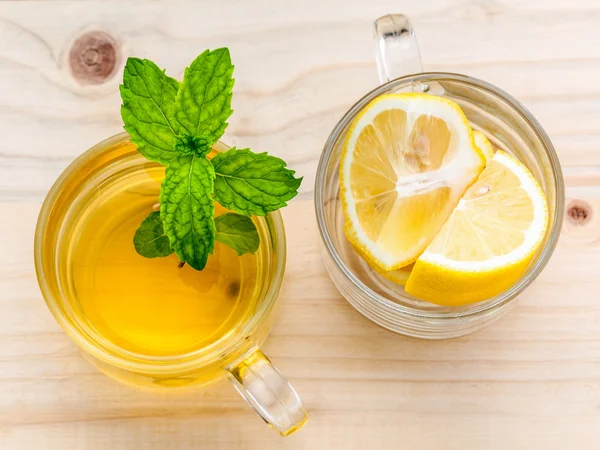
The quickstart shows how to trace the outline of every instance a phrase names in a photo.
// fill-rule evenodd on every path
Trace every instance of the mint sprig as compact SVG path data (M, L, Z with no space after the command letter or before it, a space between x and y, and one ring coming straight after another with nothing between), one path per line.
M231 108L232 89L234 84L232 76L234 68L231 61L228 48L221 48L211 52L207 50L197 57L185 71L183 83L177 94L176 103L176 117L188 134L194 136L203 136L215 143L223 134L228 124L225 120L234 112Z
M294 177L295 172L286 168L286 163L281 159L262 153L254 153L248 149L238 150L234 148L226 152L218 154L211 161L215 169L216 176L214 197L220 204L241 214L263 216L270 212L286 206L288 201L295 197L302 180Z
M134 235L134 245L138 254L150 258L169 255L174 251L181 260L197 270L202 270L213 252L215 240L228 245L240 255L256 252L260 243L258 231L249 216L263 216L284 206L296 195L302 179L294 176L295 172L287 168L284 160L262 153L255 154L248 149L238 150L234 149L218 154L210 161L206 158L228 125L227 120L232 113L231 102L234 79L229 49L224 48L200 54L185 71L182 84L170 78L151 61L134 58L128 59L120 89L123 103L121 110L125 128L143 156L167 166L160 194L160 212L151 212ZM214 201L239 214L229 213L214 218Z
M215 219L216 232L215 239L220 242L225 244L232 248L240 256L247 253L253 254L258 250L260 242L258 231L251 218L234 213L227 213L219 216Z
M129 58L124 68L123 83L120 87L122 101L121 112L125 130L130 134L132 140L137 146L139 152L148 159L165 165L177 157L177 152L173 149L175 137L179 131L179 125L175 117L175 102L179 87L178 81L169 77L151 61L134 58Z
M169 239L165 233L163 225L161 220L159 211L153 211L143 220L135 234L133 240L136 251L141 255L147 258L164 257L174 253L171 248Z
M214 203L211 197L214 186L214 171L209 161L203 157L195 155L181 155L167 166L166 174L162 184L160 195L160 215L166 234L169 238L172 247L181 261L185 261L196 270L202 270L205 266L209 255L213 253L215 236L214 213Z

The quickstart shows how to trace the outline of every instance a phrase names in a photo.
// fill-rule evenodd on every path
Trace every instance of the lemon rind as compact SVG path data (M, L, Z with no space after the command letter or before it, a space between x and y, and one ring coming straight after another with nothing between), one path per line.
M478 148L483 155L486 161L486 166L492 160L495 153L494 148L491 143L487 137L483 132L476 130L473 131L474 140Z

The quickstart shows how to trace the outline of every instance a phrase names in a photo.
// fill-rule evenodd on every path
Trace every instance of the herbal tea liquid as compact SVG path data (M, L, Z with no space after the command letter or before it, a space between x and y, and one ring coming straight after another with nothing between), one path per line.
M257 280L260 253L238 257L232 249L217 242L214 253L203 271L197 271L188 266L178 267L179 260L175 254L162 258L146 259L135 252L133 237L139 224L156 205L164 168L153 168L128 174L110 183L110 187L99 186L92 195L74 231L76 238L72 239L68 264L71 268L75 295L80 304L79 310L99 333L118 346L131 351L151 355L177 355L201 348L233 334L252 312L255 306ZM217 204L215 214L227 212Z

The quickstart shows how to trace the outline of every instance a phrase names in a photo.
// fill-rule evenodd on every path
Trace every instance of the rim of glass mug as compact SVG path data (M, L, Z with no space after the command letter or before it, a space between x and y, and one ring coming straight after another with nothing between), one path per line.
M261 295L265 300L260 303L260 308L244 326L244 330L239 339L224 346L219 346L218 343L187 353L174 356L149 356L124 349L114 344L95 332L93 341L103 346L97 346L88 341L60 310L60 300L55 297L53 290L49 285L43 259L42 242L45 236L45 227L52 209L66 182L77 170L89 161L99 157L102 153L123 144L130 142L129 135L124 132L99 142L75 159L61 174L49 191L43 203L37 220L34 242L34 259L37 278L45 301L55 319L76 344L88 353L102 361L125 370L156 374L178 370L188 370L200 367L210 361L218 360L218 355L235 351L246 336L252 334L268 317L276 301L283 281L286 259L286 245L285 232L281 215L277 210L265 218L271 239L273 259L273 276L267 281L268 285L267 290ZM228 146L219 141L214 148L220 151L228 150ZM141 157L140 161L149 162ZM131 154L139 153L134 150Z
M319 230L327 252L347 280L355 286L375 304L392 313L423 319L456 321L486 313L509 303L534 281L546 265L556 246L561 229L564 210L564 185L559 160L551 141L539 123L526 108L508 93L484 81L464 75L446 72L424 72L416 74L400 77L377 87L365 95L352 106L335 126L325 144L318 166L315 183L315 207ZM554 201L554 213L551 221L552 225L543 248L539 250L534 263L529 266L528 270L514 286L494 298L475 304L470 308L454 311L424 311L400 305L371 290L349 269L336 249L326 223L324 207L324 185L326 173L336 144L344 131L356 116L371 100L387 91L392 91L402 85L423 85L436 81L450 81L461 82L472 85L501 100L512 109L528 124L543 145L550 162L556 190Z

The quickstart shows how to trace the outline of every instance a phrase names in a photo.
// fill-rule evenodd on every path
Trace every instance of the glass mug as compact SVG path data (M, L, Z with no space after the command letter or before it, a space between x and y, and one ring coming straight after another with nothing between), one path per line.
M70 247L77 238L79 223L93 205L92 199L105 189L111 192L128 189L124 181L135 175L143 177L143 194L157 200L160 187L160 176L165 168L142 158L126 132L99 143L79 157L62 173L49 192L41 209L35 233L35 265L40 288L50 310L59 324L84 353L88 360L105 373L121 381L141 387L165 389L204 385L227 375L235 388L267 423L282 435L287 435L302 427L308 416L297 393L259 348L266 338L270 328L272 312L283 279L286 256L286 246L283 222L278 211L256 221L261 238L259 253L262 284L258 289L258 298L249 318L231 334L209 345L185 354L170 356L148 356L122 348L102 336L86 318L79 303L73 283ZM227 146L219 142L214 148L219 151L228 150Z
M483 81L464 75L449 73L423 73L417 40L409 20L403 15L388 15L377 20L374 25L376 48L375 52L381 85L364 96L345 114L333 130L326 143L318 167L315 185L315 205L318 224L324 244L324 262L330 277L342 295L361 313L378 324L395 332L419 338L438 339L457 337L473 332L491 323L509 310L517 297L534 281L548 261L557 243L562 224L564 204L564 188L561 170L556 153L547 135L535 118L516 100L504 91ZM543 242L522 278L508 290L491 299L474 304L458 307L444 307L419 300L407 294L402 287L382 277L361 258L346 239L343 229L344 221L339 192L339 163L344 142L350 125L367 104L380 95L408 91L425 92L451 99L461 106L473 129L483 131L494 146L518 157L529 169L541 185L548 203L549 225Z

